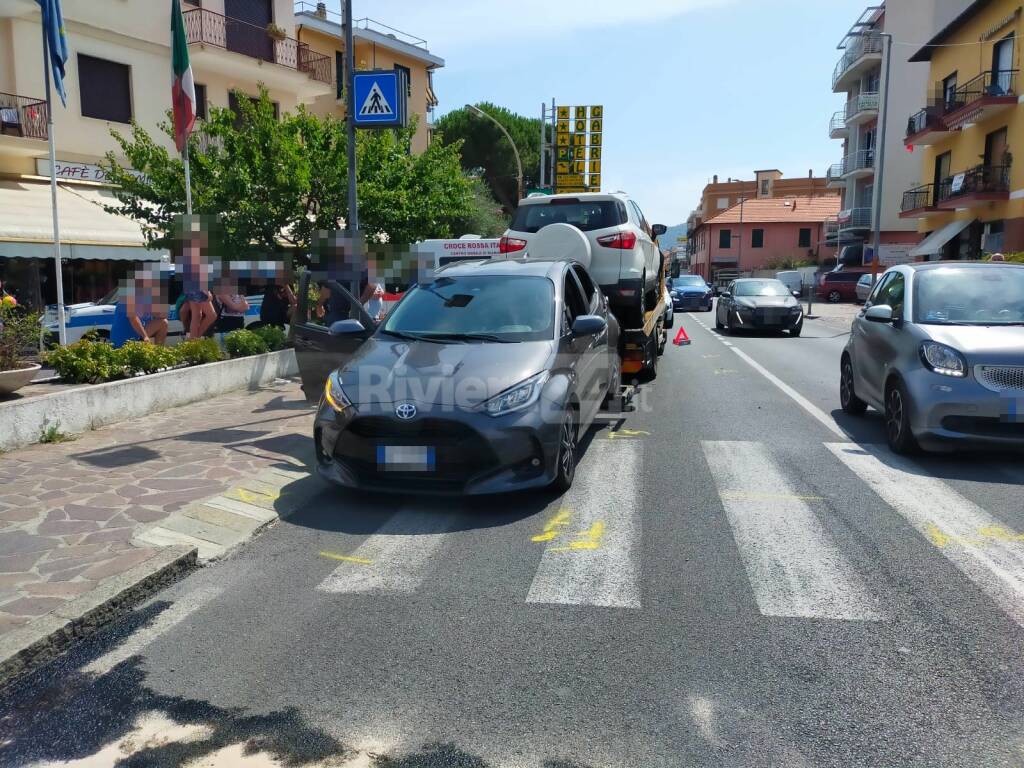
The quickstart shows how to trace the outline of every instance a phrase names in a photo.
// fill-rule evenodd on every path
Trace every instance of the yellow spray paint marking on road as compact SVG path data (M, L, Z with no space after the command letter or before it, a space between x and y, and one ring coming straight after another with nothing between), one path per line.
M650 436L650 432L642 430L622 429L623 430L610 431L607 436L608 440L631 438L636 438L646 436Z
M225 496L236 499L240 501L253 504L268 500L275 501L279 499L281 494L276 492L272 494L254 491L244 488L238 487L228 491Z
M925 533L928 539L937 547L944 548L952 544L958 544L975 547L984 547L993 541L1013 543L1017 542L1024 543L1024 534L1017 533L1001 525L984 526L975 531L976 536L964 536L947 533L933 523L928 523Z
M605 526L602 521L596 521L588 531L582 534L580 538L572 542L567 546L563 547L551 548L551 552L567 552L577 550L595 550L600 548L602 539L604 534Z
M342 555L326 551L319 552L319 556L328 559L345 562L350 562L362 565L374 565L372 560L357 557Z
M543 533L533 536L531 540L538 543L554 540L559 534L558 529L569 524L571 516L571 511L566 508L562 508L545 524Z

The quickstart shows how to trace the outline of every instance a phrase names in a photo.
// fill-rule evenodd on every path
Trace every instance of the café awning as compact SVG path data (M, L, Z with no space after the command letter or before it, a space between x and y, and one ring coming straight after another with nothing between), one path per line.
M915 258L937 254L941 253L944 246L951 240L973 223L974 219L965 219L952 222L933 232L914 248L910 252L910 256Z
M96 259L149 261L168 257L167 251L147 250L143 232L139 223L125 216L107 212L103 206L117 203L109 187L60 183L57 192L62 257L76 259ZM53 258L53 228L51 212L51 191L49 183L38 181L0 180L0 257L15 258Z

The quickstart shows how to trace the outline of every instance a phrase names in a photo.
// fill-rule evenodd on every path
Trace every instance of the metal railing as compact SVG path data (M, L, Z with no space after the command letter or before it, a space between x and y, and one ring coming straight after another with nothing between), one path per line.
M830 134L840 131L846 130L846 110L839 110L833 114L829 124L829 130Z
M838 236L839 230L839 223L837 219L833 217L824 220L824 230L826 239Z
M848 120L858 113L868 111L878 111L879 107L879 94L876 92L864 92L850 98L847 102L845 109L845 117Z
M287 36L282 37L271 35L268 29L204 9L194 9L183 12L186 38L189 43L201 43L216 46L260 60L274 63L309 75L312 79L329 84L333 81L331 63L329 57L311 50L307 45Z
M845 156L842 163L842 174L846 175L858 170L873 169L875 153L873 149L851 152Z
M941 108L929 106L923 109L911 116L908 120L905 137L909 137L921 133L927 130L947 130L941 116Z
M883 40L881 35L866 35L852 38L848 47L834 69L832 82L833 88L853 65L865 55L876 53L880 54L883 49Z
M1009 193L1009 165L994 166L990 165L978 165L966 171L947 177L940 182L936 191L935 200L936 204L945 201L972 194L994 194Z
M935 185L931 183L918 186L904 192L901 207L901 212L905 212L923 209L928 209L934 207Z
M4 135L13 135L44 140L48 140L48 114L46 102L36 98L26 97L0 92L0 132Z
M854 229L865 229L871 227L872 210L868 207L859 207L841 211L837 219L839 229L843 230Z
M1011 97L1016 95L1018 70L991 70L985 72L956 88L951 98L944 103L944 113L954 112L984 97Z
M844 165L842 161L834 164L829 167L826 173L826 179L827 183L841 180L843 173L843 169Z
M389 26L368 17L355 20L354 27L373 31L393 38L404 43L427 50L428 46L426 40ZM297 0L294 4L294 10L295 14L304 13L339 25L343 24L343 15L336 11L327 9L325 4L309 0Z

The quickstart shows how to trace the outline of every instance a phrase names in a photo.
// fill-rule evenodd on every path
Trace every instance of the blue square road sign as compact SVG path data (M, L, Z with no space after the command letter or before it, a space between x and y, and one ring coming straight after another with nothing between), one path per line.
M373 70L353 73L354 119L354 126L364 128L377 128L402 127L406 124L407 102L407 86L397 70Z

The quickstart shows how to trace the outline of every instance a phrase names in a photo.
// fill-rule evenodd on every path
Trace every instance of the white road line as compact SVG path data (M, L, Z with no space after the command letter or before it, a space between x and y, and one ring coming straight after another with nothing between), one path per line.
M120 645L93 661L84 668L84 672L100 676L105 675L122 662L138 654L160 636L217 597L226 589L226 585L212 585L199 588L175 601L174 604L164 610L150 623L134 632Z
M853 444L825 444L835 455L924 536L957 568L986 593L1019 625L1024 626L1024 542L1001 522L940 480L928 476L913 462L875 447Z
M568 511L567 523L559 527L559 536L548 541L527 597L527 603L583 605L625 608L641 607L638 557L641 534L637 492L641 485L643 442L637 439L621 440L595 439L589 446L571 491L561 500L561 508Z
M886 618L856 570L842 554L807 503L794 492L765 447L761 443L743 442L705 441L702 446L718 490L760 611L766 616L877 621Z
M352 552L339 556L345 558L332 573L321 582L317 590L330 593L410 593L416 590L428 573L431 560L457 522L455 515L438 515L429 510L402 509L394 515L379 529Z
M797 403L809 414L837 436L845 440L850 437L845 431L841 429L831 417L790 386L777 377L743 351L728 344L726 345L732 347L734 352L749 365Z

